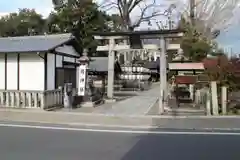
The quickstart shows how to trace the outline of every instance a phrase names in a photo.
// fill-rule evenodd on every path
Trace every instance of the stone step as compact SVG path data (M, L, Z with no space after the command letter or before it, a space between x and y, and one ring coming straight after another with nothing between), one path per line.
M192 108L165 108L165 111L166 115L176 115L180 116L181 114L181 116L188 115L194 115L192 116L201 115L206 115L206 111L204 109Z
M202 116L206 115L205 112L191 112L193 113L189 112L176 112L173 111L169 112L165 112L164 116L165 115L178 116Z

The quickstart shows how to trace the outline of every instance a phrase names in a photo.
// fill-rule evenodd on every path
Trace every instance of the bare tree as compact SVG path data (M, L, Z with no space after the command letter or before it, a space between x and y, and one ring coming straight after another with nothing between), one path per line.
M239 9L239 4L240 0L193 0L195 1L194 8L194 13L195 27L199 30L206 36L210 38L216 38L220 31L224 31L225 30L231 25L235 22L234 20L236 13ZM188 0L187 3L183 3L183 1L175 0L175 5L179 7L178 8L179 14L183 15L185 19L186 20L191 21L191 8L190 8L192 0Z
M157 3L159 1L155 0L101 0L104 2L100 4L99 5L99 9L106 11L116 11L118 15L119 15L121 19L120 20L122 24L122 29L131 31L140 26L140 24L146 22L151 25L151 21L155 19L158 19L159 16L166 16L166 10L162 8L165 5L161 4L161 5ZM56 7L68 4L74 7L76 5L77 7L80 6L80 3L85 3L90 1L91 2L93 0L52 0L53 3L55 7Z
M160 8L161 10L162 5L158 5L156 2L156 0L108 0L110 1L105 1L103 5L101 5L101 8L105 10L114 10L118 12L121 18L125 30L129 30L131 31L140 26L141 23L145 22L150 23L151 19L152 19L159 16L164 15L164 12L161 12ZM132 14L133 14L137 9L139 13L138 15L140 16L132 16Z

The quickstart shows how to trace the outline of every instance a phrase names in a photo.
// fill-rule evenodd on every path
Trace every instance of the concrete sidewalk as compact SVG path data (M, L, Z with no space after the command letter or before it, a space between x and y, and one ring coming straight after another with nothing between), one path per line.
M79 124L90 125L115 126L127 126L131 128L145 126L157 128L182 129L223 129L236 130L240 130L240 116L235 116L213 117L200 116L186 117L156 116L108 116L100 114L93 114L71 113L47 112L43 111L25 110L9 110L0 109L0 121L8 121L29 122L46 123L75 125Z
M111 106L112 107L96 107L95 111L92 112L95 113L100 113L108 115L126 115L130 116L139 115L146 115L153 106L154 106L158 99L159 95L159 83L155 83L157 84L153 84L152 88L146 91L140 92L141 93L136 93L137 95L127 99L114 103L111 104ZM110 105L110 104L106 104L106 105Z
M0 109L0 121L12 121L33 122L46 123L67 124L86 124L111 125L119 125L136 126L136 125L140 126L144 125L145 126L151 126L152 122L151 118L147 118L141 117L143 118L135 118L128 116L111 116L104 114L81 113L69 112L50 112L34 110L11 110L7 109L7 110Z

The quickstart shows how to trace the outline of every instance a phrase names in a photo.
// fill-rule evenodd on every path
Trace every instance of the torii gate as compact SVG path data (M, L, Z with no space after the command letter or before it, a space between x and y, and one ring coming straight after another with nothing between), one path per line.
M102 40L107 40L109 41L108 45L102 46L98 46L97 50L106 51L107 49L109 53L108 56L108 76L107 93L107 97L111 99L113 98L113 94L114 74L114 62L115 58L114 55L114 51L117 51L131 49L131 45L127 45L127 44L126 40L124 45L117 45L114 40L123 39L129 39L129 37L134 36L138 36L142 39L160 39L159 45L160 47L160 82L161 80L160 87L159 108L160 115L164 113L164 109L165 103L167 99L167 73L166 64L167 66L166 57L166 39L169 38L175 38L182 37L183 33L179 30L149 30L148 31L144 31L122 32L107 32L93 33L95 39ZM145 45L144 48L147 49L152 49L153 45Z

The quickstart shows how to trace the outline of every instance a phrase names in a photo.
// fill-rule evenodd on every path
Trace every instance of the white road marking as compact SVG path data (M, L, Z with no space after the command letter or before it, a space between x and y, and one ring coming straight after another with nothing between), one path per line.
M26 128L41 129L56 130L75 131L93 132L112 133L119 133L138 134L148 134L167 135L223 135L240 136L240 133L228 132L193 132L185 131L187 132L175 131L151 131L137 130L139 131L133 130L135 131L127 130L115 130L97 129L92 129L76 128L60 127L46 126L28 125L9 124L0 124L0 127L9 127Z
M155 129L159 127L155 126L138 126L134 125L136 126L126 125L114 125L108 124L110 125L106 124L107 125L103 124L90 124L86 123L88 124L84 123L66 123L66 125L77 126L93 127L99 127L114 128L124 128L139 129Z
M147 115L150 111L152 108L152 106L153 108L155 104L158 103L158 99L156 99L149 107L144 113L144 115Z
M140 129L153 129L158 128L158 126L144 125L138 126L140 125L120 125L104 124L87 123L64 123L60 122L58 123L56 122L52 123L54 122L38 121L31 121L33 120L29 121L25 120L26 121L15 121L7 120L8 124L15 123L13 122L27 123L31 123L46 124L50 125L54 124L59 125L66 125L73 126L77 127L75 126L82 127L80 126L85 127L97 127L114 128L123 128ZM1 121L0 123L1 125Z

